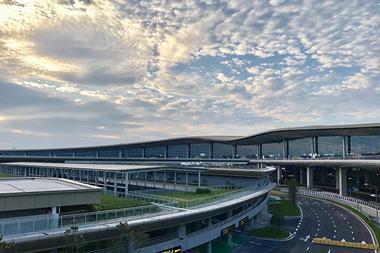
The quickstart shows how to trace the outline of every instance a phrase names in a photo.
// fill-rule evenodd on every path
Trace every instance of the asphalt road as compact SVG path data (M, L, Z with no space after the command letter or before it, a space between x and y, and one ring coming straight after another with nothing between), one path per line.
M294 234L294 238L288 241L283 242L279 241L270 241L252 237L244 244L237 248L233 253L251 253L255 252L262 253L275 253L292 252L297 253L302 252L325 253L364 253L375 252L372 250L366 250L322 245L312 243L312 239L316 237L324 237L335 240L343 240L351 242L359 242L374 243L370 233L364 224L352 214L338 206L314 199L304 198L300 198L300 204L303 214L303 218L299 218L288 220L287 229Z

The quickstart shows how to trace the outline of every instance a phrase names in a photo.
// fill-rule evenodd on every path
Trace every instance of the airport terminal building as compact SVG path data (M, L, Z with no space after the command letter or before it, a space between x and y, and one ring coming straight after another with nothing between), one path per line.
M380 124L363 124L361 125L313 126L272 130L246 137L231 136L189 137L116 145L85 147L24 150L0 150L0 173L26 180L32 178L40 180L44 178L62 180L71 185L79 184L84 192L88 188L95 195L100 193L117 197L126 197L144 201L147 205L131 208L97 212L83 212L79 214L58 213L59 205L45 207L54 209L54 227L47 225L32 226L29 224L44 224L41 220L50 219L53 214L49 213L33 217L25 214L26 210L18 210L20 217L26 224L15 223L8 219L1 219L2 214L0 209L0 228L5 240L17 242L19 252L38 252L42 250L52 250L65 246L63 238L65 229L76 224L94 245L104 240L111 241L115 239L118 225L121 221L126 221L133 228L144 233L144 238L138 252L179 252L191 250L202 245L211 253L211 241L221 237L231 240L231 234L236 229L242 230L248 225L257 221L268 203L268 194L277 184L281 184L288 178L296 178L299 184L307 189L316 188L335 193L343 197L348 196L365 200L374 203L378 195L377 188L380 184ZM163 192L194 192L200 188L217 189L221 194L195 201L179 201L164 197ZM0 200L3 196L1 182L8 179L0 179ZM37 241L39 248L35 247Z

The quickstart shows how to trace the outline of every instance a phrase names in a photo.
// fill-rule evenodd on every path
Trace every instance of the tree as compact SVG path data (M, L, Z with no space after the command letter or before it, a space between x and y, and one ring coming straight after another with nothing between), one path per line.
M117 228L119 232L119 242L121 247L124 251L122 252L128 252L131 250L135 251L139 248L141 241L144 237L144 233L139 233L135 231L129 226L127 222L120 222L117 226Z
M296 204L298 192L298 183L296 179L294 178L291 179L286 181L286 183L288 190L288 195L290 200L293 204L295 206Z
M279 230L280 230L280 227L285 225L286 224L286 220L284 216L281 214L277 212L276 213L275 212L271 218L270 223L278 228L276 229Z
M0 235L0 252L3 252L7 250L13 249L15 247L15 243L13 242L7 242L3 241L3 237L4 236Z
M71 228L66 230L64 234L65 235L66 243L69 245L65 248L64 252L73 253L78 253L82 252L84 247L86 243L86 240L84 236L79 233L79 229L78 226L71 226Z

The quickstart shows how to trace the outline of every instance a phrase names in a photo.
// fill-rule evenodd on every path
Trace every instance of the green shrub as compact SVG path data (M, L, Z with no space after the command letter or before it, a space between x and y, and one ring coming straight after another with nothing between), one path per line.
M207 188L197 188L196 190L196 194L207 194L211 193L211 190Z

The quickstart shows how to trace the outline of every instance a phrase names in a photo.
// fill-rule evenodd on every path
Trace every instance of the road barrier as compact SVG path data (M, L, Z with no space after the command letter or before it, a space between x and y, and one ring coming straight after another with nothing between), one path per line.
M368 244L364 242L360 243L354 242L341 241L328 239L329 238L314 238L312 241L312 243L327 245L342 247L355 248L361 249L376 250L379 248L378 245L374 244Z

